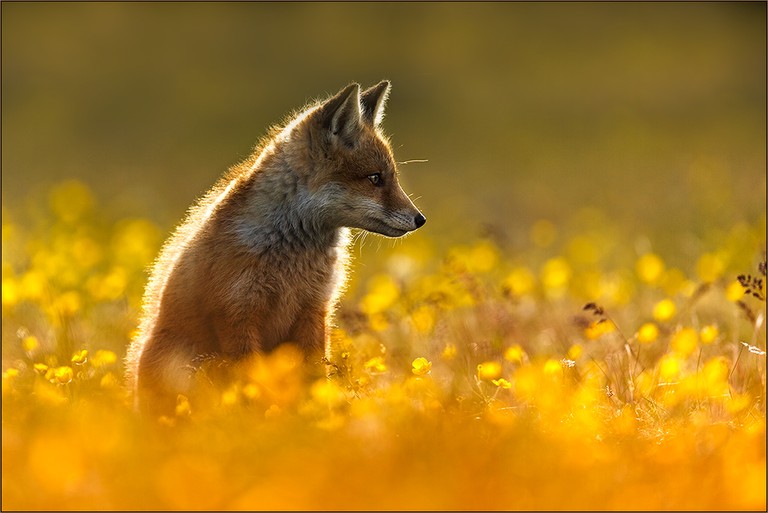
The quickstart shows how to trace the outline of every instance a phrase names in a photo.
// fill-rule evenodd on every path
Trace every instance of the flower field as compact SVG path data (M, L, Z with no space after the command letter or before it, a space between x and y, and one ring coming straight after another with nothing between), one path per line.
M147 270L169 230L145 219L110 217L109 210L83 183L72 181L59 184L25 210L2 210L2 350L3 510L170 509L445 509L743 509L766 509L766 440L765 217L735 225L702 242L697 259L687 262L659 253L595 209L579 209L567 226L541 219L530 225L526 245L512 248L488 235L445 249L432 242L428 229L379 252L380 265L363 269L360 263L377 251L373 242L353 250L353 281L339 308L329 378L320 362L307 362L292 344L239 364L236 378L221 388L210 384L205 405L180 395L174 416L138 419L124 384L122 360L137 320ZM197 374L205 387L205 368Z

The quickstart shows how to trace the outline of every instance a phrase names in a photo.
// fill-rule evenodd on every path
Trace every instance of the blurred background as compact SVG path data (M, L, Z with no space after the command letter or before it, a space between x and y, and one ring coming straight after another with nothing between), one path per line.
M185 209L230 166L246 157L267 128L307 102L331 94L353 80L367 86L387 77L394 84L383 129L392 136L397 160L427 159L401 167L403 184L429 218L428 224L410 239L427 238L440 248L486 235L512 251L529 245L530 226L542 218L559 227L579 215L599 215L673 260L695 254L710 234L764 217L766 195L766 6L763 2L733 3L28 3L2 5L2 200L8 209L20 209L56 182L79 179L117 216L147 217L168 231L182 218Z

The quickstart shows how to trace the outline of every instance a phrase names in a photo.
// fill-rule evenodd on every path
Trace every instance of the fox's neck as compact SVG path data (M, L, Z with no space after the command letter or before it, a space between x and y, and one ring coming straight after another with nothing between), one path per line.
M347 229L331 225L327 222L319 205L299 173L288 163L288 159L278 153L273 155L248 179L235 214L230 218L231 228L239 243L256 253L266 253L321 251L345 245L347 238Z

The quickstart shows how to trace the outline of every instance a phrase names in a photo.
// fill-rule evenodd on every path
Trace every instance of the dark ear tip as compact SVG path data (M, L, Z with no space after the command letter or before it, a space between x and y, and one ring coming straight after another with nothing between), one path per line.
M360 85L356 82L352 82L339 91L334 97L340 100L349 98L352 94L356 92L359 94L360 89Z
M374 94L378 95L387 90L391 88L391 82L385 79L374 85L365 90L364 94Z

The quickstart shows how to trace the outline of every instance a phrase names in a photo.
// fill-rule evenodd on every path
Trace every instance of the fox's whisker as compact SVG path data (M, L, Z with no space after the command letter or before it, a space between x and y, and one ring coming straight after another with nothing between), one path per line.
M366 231L362 230L361 229L356 236L356 240L359 241L358 250L359 257L360 256L362 256L362 251L365 244L368 236L371 233Z

